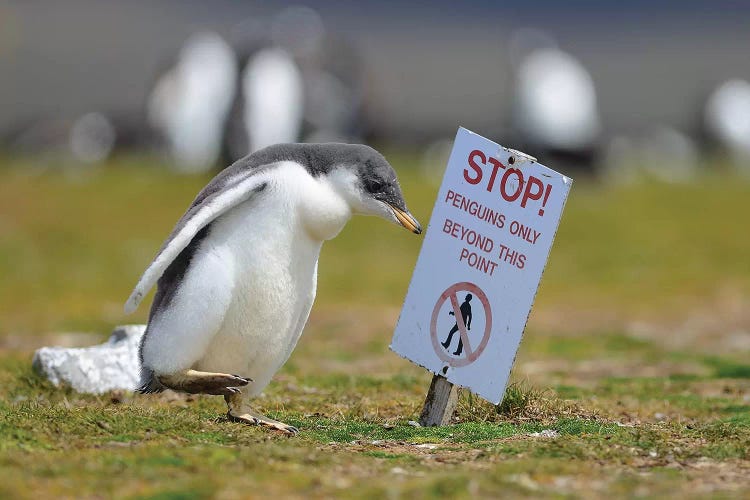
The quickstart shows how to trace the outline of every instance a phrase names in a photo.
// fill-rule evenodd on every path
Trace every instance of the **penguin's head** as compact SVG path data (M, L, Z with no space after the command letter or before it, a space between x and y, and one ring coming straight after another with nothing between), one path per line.
M400 225L416 234L420 234L422 230L421 225L409 211L406 205L395 171L383 156L375 150L367 146L359 145L352 145L350 152L342 162L342 166L347 175L343 176L343 181L340 185L354 213L366 215L375 215Z

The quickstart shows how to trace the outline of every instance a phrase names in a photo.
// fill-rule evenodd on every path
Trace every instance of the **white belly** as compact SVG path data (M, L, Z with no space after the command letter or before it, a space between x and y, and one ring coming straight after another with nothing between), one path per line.
M298 223L293 212L267 200L262 209L253 208L251 214L238 209L212 226L211 241L223 246L222 251L230 253L234 262L235 282L231 301L222 324L195 369L231 373L252 378L253 382L245 389L249 396L257 395L263 390L294 349L306 322L315 296L317 263L322 242L313 240L302 231L294 230ZM237 232L237 226L245 229Z

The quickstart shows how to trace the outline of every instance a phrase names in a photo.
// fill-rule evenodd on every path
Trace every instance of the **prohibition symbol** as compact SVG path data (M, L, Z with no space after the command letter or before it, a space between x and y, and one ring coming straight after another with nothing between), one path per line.
M433 348L440 359L452 367L460 367L468 365L476 360L481 354L489 341L492 323L492 317L490 305L487 296L477 285L469 282L460 282L451 286L440 295L433 310L430 326L430 331ZM473 346L469 337L467 325L470 329L472 317L470 301L475 297L481 304L484 311L484 330L481 340L477 346ZM455 318L455 325L450 332L438 332L438 320L443 304L448 300L452 309L449 314ZM456 351L449 349L455 332L461 336ZM458 295L461 291L466 293L463 304L459 302ZM447 342L442 342L440 338L448 334Z

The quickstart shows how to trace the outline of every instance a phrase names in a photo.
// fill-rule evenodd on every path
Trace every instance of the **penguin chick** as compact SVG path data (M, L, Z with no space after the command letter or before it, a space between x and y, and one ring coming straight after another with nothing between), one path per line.
M264 389L291 354L306 324L316 292L318 259L323 242L336 237L353 214L376 215L420 234L421 226L407 209L395 172L382 155L366 145L332 144L276 144L239 160L216 176L197 196L140 279L124 308L132 313L155 283L157 288L140 348L142 371L140 393L158 392L167 388L183 392L224 395L230 419L294 434L298 429L255 412L248 403Z

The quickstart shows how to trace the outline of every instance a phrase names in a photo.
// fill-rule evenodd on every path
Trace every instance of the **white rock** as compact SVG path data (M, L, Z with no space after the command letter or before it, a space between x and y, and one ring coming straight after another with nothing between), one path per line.
M418 444L412 445L416 448L431 450L437 449L439 445L427 443L422 443L424 444Z
M539 432L529 433L528 435L531 437L552 438L556 438L560 435L559 434L556 430L552 429L545 429Z
M43 347L34 352L33 369L56 385L70 385L76 392L98 394L117 389L134 390L139 382L140 374L140 365L138 351L140 342L147 325L124 325L115 328L107 342L99 345L83 348Z

